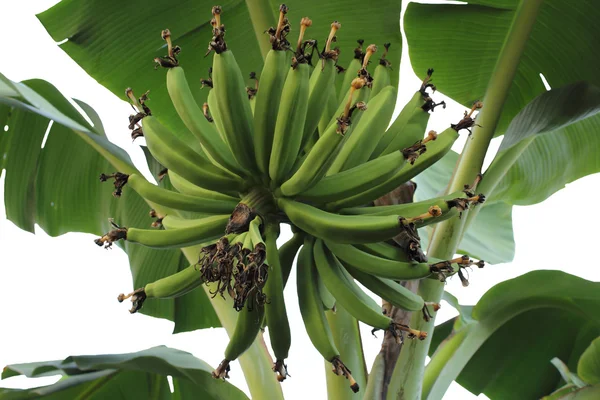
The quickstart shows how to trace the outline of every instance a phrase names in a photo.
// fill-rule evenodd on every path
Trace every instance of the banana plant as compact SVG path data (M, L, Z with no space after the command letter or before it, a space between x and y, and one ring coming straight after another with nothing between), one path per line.
M1 168L6 170L6 216L22 229L32 231L36 223L53 236L72 231L94 233L99 247L121 246L129 256L136 291L119 295L119 301L131 301L131 311L174 320L176 332L223 326L230 338L221 363L214 368L186 353L164 347L123 355L75 356L59 361L7 366L2 377L59 373L65 377L55 384L31 390L0 390L0 398L82 398L145 393L155 398L246 398L225 379L243 371L252 398L283 398L280 383L288 379L287 362L291 333L283 293L290 273L296 273L298 301L308 337L327 365L328 396L333 399L440 399L454 379L473 392L495 397L592 396L597 392L597 354L600 320L594 310L600 301L599 285L561 272L539 271L496 285L472 308L444 293L444 282L455 274L467 285L466 268L510 261L514 254L511 220L512 204L536 204L576 179L598 171L600 83L589 65L596 65L597 41L582 42L600 14L590 3L575 9L557 0L472 1L468 5L408 4L404 23L411 63L422 82L394 119L402 38L398 25L401 3L388 1L367 8L363 1L330 2L317 8L313 2L230 1L218 6L185 2L175 9L166 1L88 1L84 7L73 0L65 0L38 16L53 39L97 81L130 102L134 111L127 122L133 139L145 138L147 161L159 184L147 180L124 151L108 140L94 108L76 99L80 112L53 85L41 80L13 82L0 75L0 126L10 127L0 140ZM440 133L426 130L431 113L446 105L437 99L436 88L465 105L468 110ZM385 332L382 351L367 374L357 322ZM514 347L511 335L519 328L553 332L535 346ZM435 319L442 297L458 309L460 317L435 327ZM482 167L492 137L503 135L502 143L489 168ZM536 379L517 385L518 375L505 373L520 368L537 369ZM276 242L282 224L291 225L294 235L280 248ZM468 138L460 155L450 150L461 134ZM264 344L262 330L267 328L274 360ZM564 358L566 367L554 360L562 375L552 369L552 357ZM357 283L379 296L383 304L376 303ZM166 390L167 375L174 378L174 393ZM538 73L545 76L554 89L545 90ZM100 45L107 56L99 63L95 55ZM239 358L242 371L231 370L230 362ZM133 14L143 23L122 23ZM153 59L158 71L143 66ZM45 147L40 145L52 120ZM501 245L489 246L501 234ZM65 173L56 179L57 164Z

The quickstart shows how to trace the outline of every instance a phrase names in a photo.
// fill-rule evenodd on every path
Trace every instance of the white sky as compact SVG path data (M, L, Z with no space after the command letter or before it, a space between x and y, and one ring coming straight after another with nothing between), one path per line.
M34 235L20 230L7 220L1 206L0 225L0 300L1 308L0 365L65 358L70 355L131 352L162 344L188 351L214 366L220 362L228 338L222 329L210 329L171 336L173 323L138 314L130 315L125 304L116 302L116 294L132 289L127 257L121 250L105 251L95 246L92 235L70 234L51 239L39 228ZM514 262L473 271L469 288L463 288L458 279L452 279L446 288L464 304L473 304L494 284L537 269L560 269L596 282L600 279L600 271L595 249L598 245L597 227L600 223L600 213L590 211L589 203L600 194L600 175L596 174L569 185L542 204L529 207L515 207L513 214L517 252ZM125 122L130 112L130 107L92 79L52 41L34 15L54 4L56 0L32 0L15 2L0 1L0 25L4 34L4 59L0 71L13 81L40 77L52 83L67 96L84 100L99 113L110 139L128 151L139 166L144 166L139 145L132 145ZM286 294L294 336L288 364L292 376L281 385L288 399L325 398L325 382L322 359L306 337L296 302L295 281L293 273ZM440 131L462 114L463 108L454 102L445 110L436 110L430 121L430 128ZM409 99L418 83L404 56L401 83L401 105ZM362 326L363 342L369 368L380 347L380 339L371 338L370 328ZM40 378L36 381L13 378L0 383L4 387L29 387L52 382L55 378ZM468 399L477 398L454 383L445 399ZM233 363L230 381L248 393L239 364ZM457 314L445 303L437 318L439 323ZM285 240L290 233L285 230L279 240ZM454 149L460 151L463 139ZM437 99L449 100L439 93Z

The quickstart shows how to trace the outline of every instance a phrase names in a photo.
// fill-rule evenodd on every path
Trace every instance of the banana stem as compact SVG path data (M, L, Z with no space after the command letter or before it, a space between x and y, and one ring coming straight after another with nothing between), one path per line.
M480 126L476 126L460 157L447 191L448 194L462 189L466 183L473 182L481 170L486 153L498 122L514 78L521 57L534 24L543 0L522 0L515 12L514 17L488 85L484 99L485 106L480 113L477 121ZM410 341L404 344L392 378L388 393L388 399L394 399L402 393L403 398L421 400L424 365L433 334L435 317L426 322L419 313L414 313L410 325L418 330L424 330L430 334L423 342ZM447 220L437 225L432 235L428 255L442 259L449 259L453 257L457 249L466 218ZM439 303L443 294L444 283L430 279L425 279L420 282L418 293L427 301Z
M261 54L264 60L271 47L269 40L269 36L263 32L270 27L275 26L276 20L275 15L273 12L272 6L268 0L246 0L246 5L248 9L253 28L260 48Z
M251 398L258 399L264 399L283 400L283 395L280 384L277 380L274 373L270 373L273 362L267 350L262 334L261 332L252 345L238 358L251 394ZM214 296L210 293L215 289L213 285L202 285L209 298L222 325L230 336L233 333L238 316L232 305L232 301L229 297L225 300L219 296ZM182 249L182 251L190 263L195 263L201 246L194 246Z

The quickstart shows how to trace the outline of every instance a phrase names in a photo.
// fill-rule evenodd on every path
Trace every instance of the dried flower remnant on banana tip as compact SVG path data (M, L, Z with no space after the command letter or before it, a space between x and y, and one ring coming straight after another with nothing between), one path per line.
M352 81L348 99L345 106L342 116L337 118L337 128L336 132L343 136L348 128L351 124L351 117L353 112L358 109L365 111L367 107L364 102L359 102L352 106L354 92L361 89L365 86L366 82L364 78L358 77Z

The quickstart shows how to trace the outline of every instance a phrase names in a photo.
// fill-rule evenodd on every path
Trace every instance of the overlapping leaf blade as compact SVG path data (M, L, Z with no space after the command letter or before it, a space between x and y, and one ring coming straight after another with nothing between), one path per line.
M405 16L405 27L413 69L422 78L427 68L435 68L435 82L440 91L469 107L472 102L483 98L488 82L519 1L515 0L496 1L486 0L476 0L463 4L409 4ZM535 97L546 90L540 77L541 72L552 87L559 87L579 81L586 81L596 85L600 85L600 77L591 66L597 65L600 46L600 33L596 27L600 9L594 1L581 1L574 7L571 3L560 0L548 0L543 3L512 85L496 134L503 133L514 116Z
M5 202L7 217L21 228L33 232L36 223L50 235L55 236L70 232L82 232L100 235L111 229L108 219L110 217L123 226L149 227L152 220L148 214L149 206L134 191L125 190L121 199L113 198L111 184L100 184L99 174L124 168L135 171L127 153L107 140L98 116L91 107L82 102L77 102L95 125L91 126L56 88L46 82L37 80L24 83L11 82L0 75L1 80L13 89L13 97L0 97L0 123L9 129L0 136L1 166L6 169ZM176 300L149 300L141 311L147 314L175 321L175 331L179 332L220 325L204 291L197 290ZM130 243L121 244L128 255L135 287L139 287L180 270L190 265L179 250L157 250ZM41 146L50 120L54 120L43 148ZM90 146L90 142L98 146Z
M135 353L86 356L72 356L62 361L53 361L10 365L5 368L2 374L3 379L18 375L24 375L30 377L60 374L66 377L53 385L33 389L0 391L0 399L28 399L32 398L71 399L83 396L93 399L120 399L143 398L170 399L190 399L188 390L171 395L166 377L173 376L181 386L193 391L196 398L241 400L248 398L243 392L227 382L213 379L211 375L212 367L189 353L163 346L159 346Z
M552 391L559 386L560 375L550 363L551 358L558 357L565 361L571 370L575 370L579 357L592 339L600 334L600 318L594 309L600 305L600 283L595 283L558 271L535 271L501 283L489 290L472 310L472 323L448 321L435 331L433 343L440 343L441 337L435 338L436 334L446 337L450 326L454 324L454 330L468 329L467 335L436 377L436 384L428 395L436 399L456 376L459 383L475 394L484 393L491 398L538 398ZM469 312L468 308L463 307L461 312ZM528 378L515 379L515 375Z

